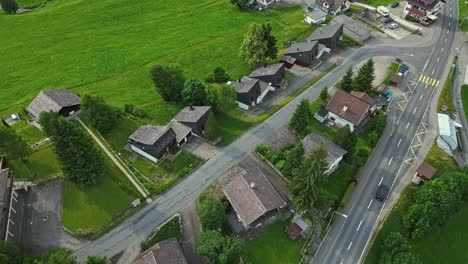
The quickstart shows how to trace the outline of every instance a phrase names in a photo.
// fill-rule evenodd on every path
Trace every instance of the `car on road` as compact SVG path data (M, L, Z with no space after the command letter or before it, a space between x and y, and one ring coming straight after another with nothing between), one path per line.
M385 18L382 20L382 23L386 24L394 21L393 20L393 19L389 17Z
M400 26L396 23L393 23L389 25L389 29L395 29L399 27Z
M394 3L391 5L391 8L395 8L398 7L400 3L398 2Z
M377 191L375 195L375 198L379 201L383 202L387 197L389 192L389 188L385 185L381 184L380 186L379 184Z

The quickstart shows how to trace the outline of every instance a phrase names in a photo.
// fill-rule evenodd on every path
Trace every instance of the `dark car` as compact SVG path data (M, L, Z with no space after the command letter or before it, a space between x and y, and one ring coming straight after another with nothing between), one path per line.
M385 185L379 185L379 186L376 193L375 198L379 201L383 202L387 197L389 192L389 188Z
M382 20L382 23L386 24L394 21L393 20L393 19L389 17L385 18Z
M398 2L394 3L391 5L391 8L395 8L398 7L400 3Z

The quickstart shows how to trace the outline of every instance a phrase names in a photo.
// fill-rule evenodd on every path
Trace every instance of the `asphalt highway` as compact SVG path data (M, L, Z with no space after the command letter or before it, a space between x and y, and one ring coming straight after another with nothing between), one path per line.
M404 53L416 55L407 59L415 65L423 63L424 54L430 52L430 48L408 48L381 45L373 47L362 47L352 54L341 64L323 78L309 88L290 103L281 109L264 122L252 128L228 146L223 149L191 174L187 176L175 186L160 196L141 210L108 233L96 240L89 242L73 253L82 264L88 255L94 255L111 257L123 251L128 247L143 240L157 227L163 223L176 213L180 212L186 205L197 198L199 194L215 180L219 178L229 168L241 160L246 155L254 150L256 146L261 144L279 128L288 122L299 101L304 98L311 100L317 99L321 90L326 84L330 88L343 76L347 69L369 58L377 56L400 56ZM354 240L348 251L346 242L342 242L330 244L330 254L325 253L323 259L328 263L340 262L345 257L351 261L358 258L367 238L371 232L371 220L375 218L378 211L379 204L374 202L374 207L369 210L358 205L350 217L349 223L359 221L364 217L369 220L360 228L361 232L351 233L348 223L340 234L340 239L348 241ZM398 153L394 153L393 159L390 163L388 154L382 157L382 161L387 163L384 168L389 167L397 171L405 148L407 148L409 137L405 136L402 148L396 148ZM374 193L374 187L379 179L369 182L369 191L360 201L367 203ZM423 114L424 107L419 107L413 115L402 117L401 123L408 122ZM408 131L401 131L400 134L409 135L415 132L416 121L408 127ZM383 169L381 175L385 175L385 184L391 184L391 173L385 173ZM430 94L425 94L423 102L427 102ZM389 145L389 150L394 149L394 145ZM353 238L359 236L359 241ZM438 70L433 75L439 74ZM428 69L435 66L431 65Z
M396 116L393 124L394 126L385 138L381 140L367 164L359 181L353 204L348 205L342 213L347 216L338 215L339 219L332 228L318 251L313 263L334 263L353 264L363 262L364 253L369 243L384 205L385 204L374 199L377 188L381 183L391 188L401 179L409 165L404 162L410 155L406 156L414 142L415 134L420 131L423 118L427 117L427 113L431 99L436 89L442 89L444 84L440 81L443 77L447 65L451 63L447 60L451 54L457 26L458 9L456 1L448 1L438 22L441 29L437 41L430 52L423 57L428 59L421 69L411 69L418 74L414 77L417 82L414 91L403 109L403 112ZM390 111L401 111L391 106Z

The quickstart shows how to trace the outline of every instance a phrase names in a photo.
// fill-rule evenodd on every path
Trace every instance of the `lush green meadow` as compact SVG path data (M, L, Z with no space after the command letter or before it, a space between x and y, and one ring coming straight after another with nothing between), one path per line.
M468 16L468 2L464 0L459 0L459 22L460 24L463 20L463 18ZM466 19L460 27L463 31L467 32L468 30L468 18Z

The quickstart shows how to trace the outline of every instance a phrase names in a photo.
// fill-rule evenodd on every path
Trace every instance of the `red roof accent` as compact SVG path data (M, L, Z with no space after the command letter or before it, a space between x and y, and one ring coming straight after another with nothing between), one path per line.
M412 9L410 9L409 12L414 15L423 18L426 16L425 14L418 10Z
M302 229L295 223L293 223L288 227L287 232L290 237L294 239L298 238L301 234L302 233Z

